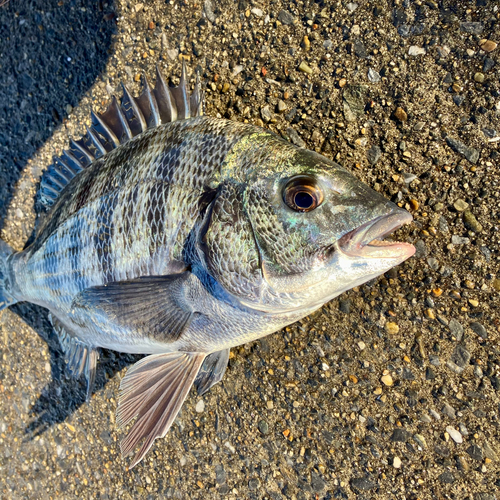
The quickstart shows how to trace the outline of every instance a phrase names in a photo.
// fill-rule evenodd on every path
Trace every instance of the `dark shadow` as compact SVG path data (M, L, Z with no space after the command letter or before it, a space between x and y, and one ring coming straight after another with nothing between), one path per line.
M30 414L34 420L28 424L25 430L27 435L26 439L30 440L39 435L53 425L64 421L85 402L86 390L86 383L84 377L77 379L73 378L66 369L64 355L59 343L57 336L50 323L47 310L31 303L22 303L14 306L10 309L20 316L30 327L34 329L47 344L50 357L51 373L51 381L43 390L39 398L30 410ZM119 353L105 349L101 349L93 393L99 392L114 375L127 366L139 360L143 356Z
M28 160L52 135L55 128L65 119L72 107L76 107L84 95L104 70L111 49L116 28L113 0L11 0L0 8L0 224L1 228L19 177ZM24 302L11 308L47 342L51 359L52 379L32 409L34 420L26 429L29 438L39 434L55 423L62 422L85 401L85 381L70 378L65 369L65 361L57 338L50 324L46 310ZM94 392L99 391L114 374L136 358L126 355L118 357L112 351L102 351Z
M88 0L11 0L0 8L0 229L1 227L17 181L28 159L51 137L54 130L67 116L69 108L77 106L84 93L90 88L105 68L116 25L113 15L113 0L104 1Z

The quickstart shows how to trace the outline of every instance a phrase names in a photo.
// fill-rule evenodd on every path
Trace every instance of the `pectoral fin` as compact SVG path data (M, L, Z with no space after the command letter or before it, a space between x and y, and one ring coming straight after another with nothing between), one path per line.
M166 276L149 276L127 281L113 282L102 286L92 287L84 290L77 295L72 304L76 322L80 321L86 323L93 322L96 328L106 330L111 323L122 329L140 333L167 342L175 341L189 325L193 318L198 314L186 295L191 280L195 279L189 271L184 273Z
M229 358L230 349L227 349L209 354L205 359L199 371L194 383L196 389L199 395L202 395L221 380L226 370Z
M133 467L142 460L156 438L165 436L171 426L189 391L205 358L205 354L195 353L177 352L151 355L143 359L130 368L120 384L120 394L117 415L117 424L122 427L130 423L133 419L137 418L126 437L122 441L120 445L123 458L132 453L135 447L142 442L141 446L129 468Z

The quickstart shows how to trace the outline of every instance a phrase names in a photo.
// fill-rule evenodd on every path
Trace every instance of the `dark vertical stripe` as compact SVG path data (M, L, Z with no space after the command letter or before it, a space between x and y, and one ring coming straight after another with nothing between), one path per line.
M182 147L182 143L180 140L179 144L169 144L161 154L157 161L157 170L156 175L158 179L168 182L170 182L175 172L180 168L181 164Z
M129 241L132 236L132 232L135 226L135 215L137 208L138 197L139 191L139 185L135 185L132 189L127 195L125 204L125 208L122 214L123 219L122 223L123 231L123 238Z
M149 194L147 212L147 216L148 226L150 230L150 235L149 250L151 257L155 254L158 248L163 242L165 236L164 232L165 228L165 210L169 189L169 185L165 183L154 183Z
M117 204L118 196L116 193L110 196L103 197L96 215L97 231L93 239L95 252L96 252L98 264L105 284L106 283L113 280L113 260L111 251L111 247L114 229L114 226L112 221L115 208Z

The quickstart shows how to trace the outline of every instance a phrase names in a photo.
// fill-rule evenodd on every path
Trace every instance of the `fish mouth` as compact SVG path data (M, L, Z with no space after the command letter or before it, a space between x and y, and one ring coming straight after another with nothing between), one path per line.
M338 242L339 249L345 254L349 256L355 257L387 259L396 259L402 262L413 255L415 252L415 247L409 243L394 241L381 241L387 236L395 231L405 224L409 224L413 219L412 214L402 210L400 212L378 217L345 234Z

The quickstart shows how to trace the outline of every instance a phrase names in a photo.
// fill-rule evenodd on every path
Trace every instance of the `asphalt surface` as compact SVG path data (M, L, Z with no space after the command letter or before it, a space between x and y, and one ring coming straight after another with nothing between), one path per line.
M104 110L122 79L138 94L142 70L153 79L156 63L176 81L182 57L206 82L206 114L256 123L335 160L414 215L414 224L399 231L397 238L417 245L417 255L381 278L341 296L301 322L260 341L234 349L224 380L201 399L192 392L167 437L157 441L143 462L129 472L117 445L124 432L116 429L115 418L119 381L136 357L104 352L91 402L84 403L84 383L67 377L61 352L43 309L22 303L0 314L0 499L90 498L269 499L461 499L488 500L500 497L499 221L500 51L499 4L494 1L339 2L329 1L205 1L97 2L81 0L11 0L0 9L0 236L18 250L30 240L37 215L36 188L42 171L90 121L90 109Z

